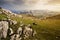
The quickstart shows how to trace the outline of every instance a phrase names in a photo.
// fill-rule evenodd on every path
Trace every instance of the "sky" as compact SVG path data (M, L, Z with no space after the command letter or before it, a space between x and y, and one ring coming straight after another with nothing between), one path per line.
M0 0L0 7L1 7L11 10L47 10L56 11L60 11L60 0Z

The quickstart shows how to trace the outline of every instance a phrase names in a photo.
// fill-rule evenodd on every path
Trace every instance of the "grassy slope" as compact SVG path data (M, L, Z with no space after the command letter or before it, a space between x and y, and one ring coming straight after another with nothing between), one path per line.
M56 15L51 17L47 17L47 19L60 19L60 14L58 15Z
M40 40L60 40L60 19L52 19L40 20L33 20L33 21L27 17L23 19L22 18L18 18L14 17L14 20L17 20L19 23L22 19L24 24L30 24L28 23L33 24L31 23L36 22L38 24L36 25L32 25L33 29L37 31L37 35L34 37L30 39L33 40L35 39ZM27 38L27 40L28 40L28 39Z
M41 40L44 39L44 40L58 40L58 39L60 40L60 38L58 37L58 38L55 37L60 36L60 20L52 20L51 18L50 20L42 20L42 21L38 22L39 25L41 26L39 26L36 29L39 34L38 36L40 35L40 37L42 37L42 39L40 38ZM37 29L38 29L38 30ZM40 31L39 31L40 30Z
M30 24L28 23L32 24L34 22L38 23L36 24L38 25L32 25L33 29L37 31L37 35L34 37L32 38L31 36L31 40L37 39L38 40L60 40L60 19L55 19L51 20L53 19L40 20L33 20L33 21L30 19L28 17L23 19L18 17L11 17L11 19L16 20L18 23L19 24L13 25L10 26L15 30L13 31L17 30L18 26L19 28L20 23L19 22L22 20L24 24ZM3 18L3 19L6 18L6 15L2 14L0 14L0 19ZM25 39L28 40L30 39Z

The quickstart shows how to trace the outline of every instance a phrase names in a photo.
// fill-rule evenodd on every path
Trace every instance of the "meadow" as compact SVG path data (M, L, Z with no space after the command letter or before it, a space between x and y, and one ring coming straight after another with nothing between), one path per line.
M60 40L60 19L45 19L41 20L37 19L37 21L34 17L32 21L32 16L31 18L27 17L22 18L24 19L17 17L10 17L10 19L15 20L18 22L16 25L10 25L11 27L14 31L17 30L18 27L19 29L21 20L25 25L30 24L31 24L33 29L35 30L37 34L33 37L31 37L25 40ZM6 15L0 14L0 20L3 19L7 18ZM38 25L34 25L32 24L33 22L37 24Z
M37 19L37 21L34 17L33 20L31 20L33 19L28 17L21 19L23 18L18 18L18 20L15 16L14 20L17 20L18 22L23 21L23 22L26 26L26 24L31 24L33 29L38 33L34 36L36 37L32 37L28 39L25 40L60 40L60 19L47 19L41 20ZM33 22L37 24L38 25L32 25Z

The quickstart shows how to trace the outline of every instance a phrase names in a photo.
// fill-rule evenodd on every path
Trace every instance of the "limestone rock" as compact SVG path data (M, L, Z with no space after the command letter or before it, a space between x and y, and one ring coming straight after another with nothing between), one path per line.
M33 30L27 27L25 27L24 34L25 34L25 38L29 38L27 37L32 36L32 32Z
M17 21L11 20L14 25L17 24Z
M22 28L20 26L17 31L17 32L20 36L22 32Z
M6 38L7 36L7 31L9 27L8 26L8 22L4 21L0 21L0 31L1 37L2 37Z
M10 35L14 33L11 27L10 29L11 33L8 35Z
M13 25L17 24L17 21L9 19L8 19L11 25L12 25L15 24Z
M10 40L22 40L22 39L26 39L27 38L35 36L36 32L35 30L32 29L32 26L29 24L26 26L23 24L20 25L21 27L18 28L16 31L18 32L14 33L13 29L9 27L9 22L8 21L0 21L0 40L3 37L3 38L6 38L7 37L7 34L10 29L10 32L9 33L10 36L9 37L11 37L11 39ZM12 22L15 23L15 22ZM10 22L11 22L11 21ZM9 29L9 30L8 29Z
M16 35L12 35L10 40L14 40L14 36Z

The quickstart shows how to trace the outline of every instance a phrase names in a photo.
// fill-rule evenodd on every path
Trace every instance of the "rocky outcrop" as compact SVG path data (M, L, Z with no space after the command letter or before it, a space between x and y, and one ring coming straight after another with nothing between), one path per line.
M11 29L9 25L10 23L11 22L4 20L4 21L0 21L0 40L2 38L6 39L5 38L9 37L10 39L8 40L24 40L22 39L26 40L25 39L30 37L34 37L36 33L35 30L33 30L31 25L29 23L26 27L24 24L21 24L20 26L16 31L15 33L12 28ZM13 25L13 24L12 23L12 25Z
M36 31L32 29L31 25L27 26L21 25L23 26L19 27L16 34L12 35L10 40L15 40L13 39L18 40L24 40L30 37L34 37L36 33Z
M6 38L7 37L7 33L9 26L7 21L0 21L0 38L3 38L1 37Z
M17 21L9 19L7 20L9 21L11 25L13 25L17 24Z

